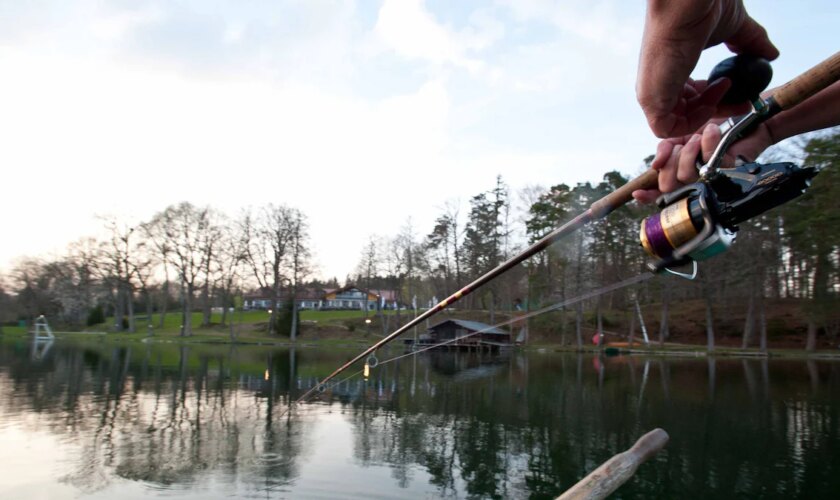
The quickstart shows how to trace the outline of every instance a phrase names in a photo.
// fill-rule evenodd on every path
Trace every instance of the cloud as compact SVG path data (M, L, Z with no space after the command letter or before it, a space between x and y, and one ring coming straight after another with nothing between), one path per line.
M386 1L379 10L351 2L229 3L211 4L149 3L145 9L127 10L97 2L60 4L9 37L0 19L0 110L4 185L15 187L0 198L0 212L19 215L2 218L0 231L15 237L3 242L0 257L51 250L97 229L94 213L112 212L142 220L181 200L213 205L231 214L245 206L271 202L295 205L309 215L324 275L341 277L352 269L369 232L393 234L411 213L421 235L436 216L433 209L452 197L466 198L491 187L496 174L502 174L512 186L597 179L605 168L622 168L619 147L605 139L613 122L623 141L639 149L640 140L621 129L620 114L605 96L617 85L632 93L632 85L606 79L611 68L620 68L619 78L632 79L634 56L613 64L621 56L596 44L568 43L560 29L538 38L531 35L539 10L516 24L508 7L466 7L460 3L435 4L435 13L418 0L398 3Z
M114 42L123 40L142 27L155 24L164 20L164 14L162 10L154 6L149 6L137 10L109 11L94 13L89 18L88 29L99 41Z
M386 0L379 11L374 31L379 40L400 56L409 59L417 59L439 65L450 65L476 72L485 68L487 64L474 53L486 49L503 36L504 27L491 16L482 11L476 12L470 19L470 24L461 31L456 31L437 22L434 17L426 8L422 0Z
M572 35L581 40L629 56L636 56L632 50L640 36L643 24L644 7L631 2L627 5L623 2L596 0L567 0L560 2L553 0L497 0L498 4L510 9L516 19L522 22L548 23L566 34Z
M81 59L57 58L9 49L0 50L0 62L8 76L0 81L0 132L6 146L0 152L0 161L4 166L4 184L17 187L0 199L0 211L11 215L26 206L26 218L3 218L3 234L16 234L15 242L4 245L3 252L11 256L33 246L43 248L51 241L68 241L80 236L79 221L97 212L129 213L141 218L183 199L220 206L230 212L247 205L280 200L299 207L316 218L314 231L326 230L319 242L337 238L352 241L355 233L341 209L351 192L363 206L369 197L382 206L399 207L404 198L395 185L409 172L428 172L438 176L436 158L446 146L449 99L443 80L432 80L412 91L384 99L368 100L334 93L308 85L274 84L259 80L204 80L144 67L124 67ZM322 255L331 267L339 249L329 244ZM75 234L65 235L63 230L72 226ZM329 215L333 205L337 218Z

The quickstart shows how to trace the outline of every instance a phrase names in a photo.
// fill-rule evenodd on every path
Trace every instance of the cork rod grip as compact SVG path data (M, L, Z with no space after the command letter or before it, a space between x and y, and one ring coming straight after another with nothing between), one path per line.
M774 92L773 98L782 109L788 109L796 105L840 79L840 51L836 53L804 73L784 85Z
M593 203L590 208L593 217L597 219L605 216L617 208L627 203L632 200L632 192L641 189L654 189L658 187L658 171L649 168L647 171L635 178L616 190Z

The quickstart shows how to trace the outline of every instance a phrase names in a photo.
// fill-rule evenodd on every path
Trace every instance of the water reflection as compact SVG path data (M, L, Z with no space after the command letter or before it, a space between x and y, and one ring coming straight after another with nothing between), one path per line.
M367 381L359 377L345 380L296 412L285 412L286 405L355 352L232 346L171 346L136 343L120 346L99 342L76 344L58 342L49 349L23 343L0 343L0 436L34 438L46 433L56 451L54 458L22 449L0 451L0 472L13 463L50 469L52 480L24 475L12 482L0 481L0 495L11 497L43 488L54 498L85 495L146 495L158 492L184 497L271 496L551 498L651 428L662 427L672 436L668 447L618 493L620 498L787 497L827 498L840 489L840 458L830 450L839 446L838 363L823 361L769 361L765 359L604 357L555 353L514 353L501 356L449 353L414 356L376 367Z

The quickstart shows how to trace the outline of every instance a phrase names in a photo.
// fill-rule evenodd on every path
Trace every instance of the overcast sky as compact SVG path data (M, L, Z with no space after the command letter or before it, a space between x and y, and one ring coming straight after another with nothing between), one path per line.
M634 175L656 144L635 101L634 85L643 18L643 1L544 1L540 0L351 2L347 1L34 1L0 0L0 270L13 264L15 257L62 254L68 243L101 230L100 213L140 222L177 201L212 205L234 216L243 207L273 202L295 206L308 215L320 276L342 278L353 270L369 234L395 235L411 216L418 235L427 234L447 200L468 201L471 196L492 188L498 174L516 191L528 186L597 181L610 169ZM835 1L762 1L747 2L751 14L767 27L783 56L774 65L774 84L782 83L836 51L840 8ZM706 52L695 75L702 78L727 52L721 47Z

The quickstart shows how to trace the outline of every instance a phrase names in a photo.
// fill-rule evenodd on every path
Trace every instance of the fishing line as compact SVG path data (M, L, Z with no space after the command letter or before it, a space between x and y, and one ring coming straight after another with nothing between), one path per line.
M385 360L378 362L381 365L407 357L414 355L470 337L479 334L487 332L495 328L510 325L514 323L532 318L591 298L635 284L645 281L655 276L649 273L645 273L626 280L603 287L571 299L559 302L554 304L505 321L489 327L460 337L437 343L421 349L407 353Z
M570 299L565 300L528 313L524 315L515 317L480 330L419 349L384 360L379 360L373 367L379 366L412 356L454 343L491 330L535 317L592 298L636 284L641 283L656 276L650 273L645 273L591 291ZM364 370L359 370L340 380L327 385L320 383L316 386L321 393L330 390L359 375L364 373ZM293 402L290 406L306 401L302 398Z

